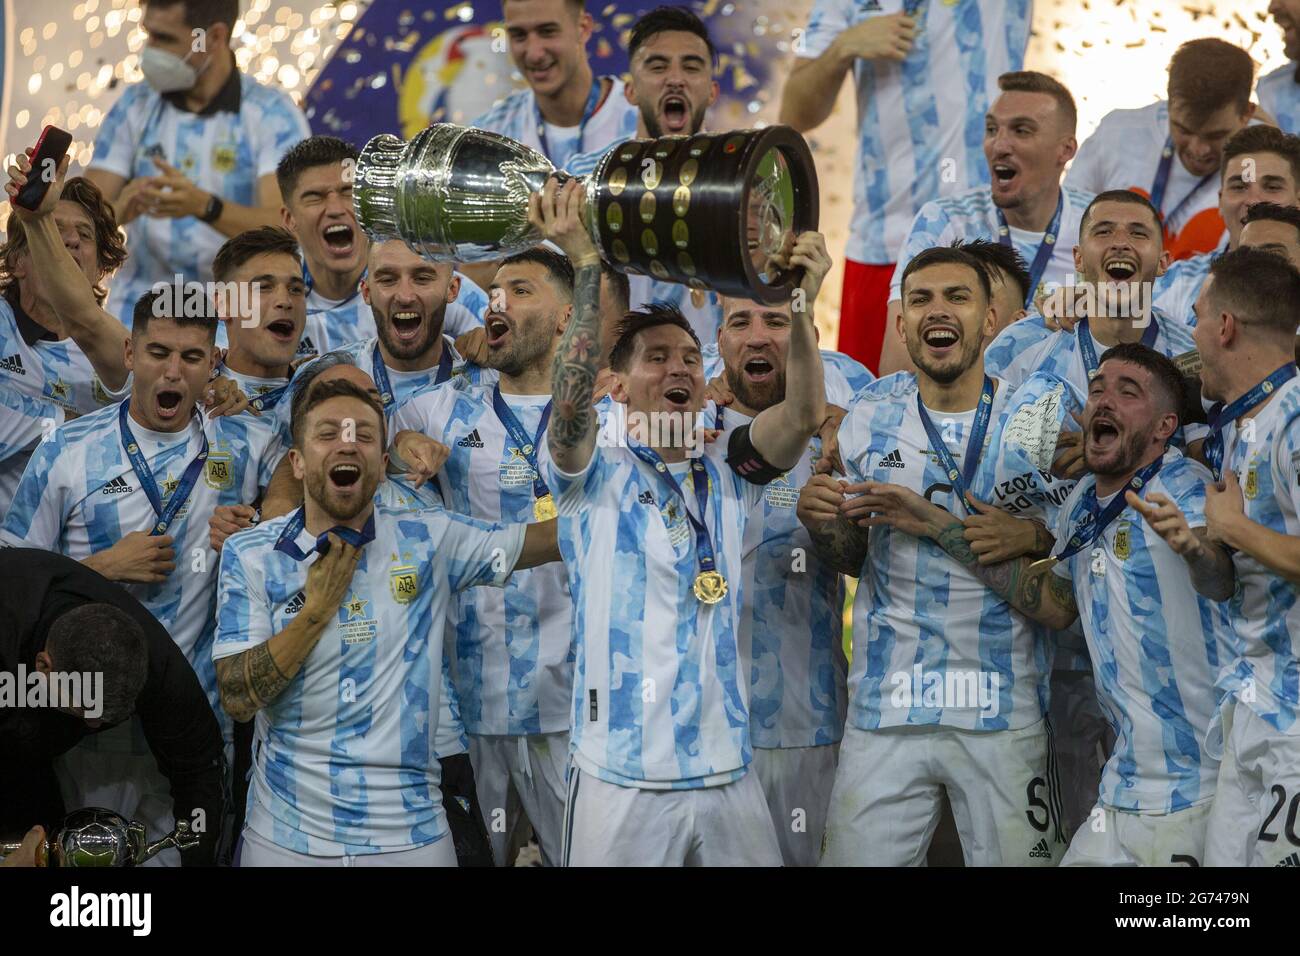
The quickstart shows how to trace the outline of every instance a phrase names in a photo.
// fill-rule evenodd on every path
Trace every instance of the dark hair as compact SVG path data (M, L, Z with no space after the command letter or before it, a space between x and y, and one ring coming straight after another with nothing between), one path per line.
M1288 338L1296 334L1298 320L1295 303L1300 302L1300 273L1284 258L1267 251L1250 247L1240 247L1219 256L1210 266L1212 282L1207 301L1213 303L1214 310L1230 312L1246 326L1259 326L1266 336Z
M1150 215L1155 232L1163 244L1163 224L1159 213L1147 198L1138 193L1125 189L1110 189L1097 194L1089 203L1081 217L1080 226L1080 237L1081 241L1086 230L1093 208L1101 202L1115 202L1136 205L1144 207Z
M307 391L315 380L324 372L331 368L343 365L360 367L355 359L350 353L343 351L331 351L312 360L301 366L291 379L289 389L291 400L291 420L299 418L301 406L305 405Z
M64 183L60 199L76 203L88 213L94 228L100 280L121 266L128 254L125 240L119 229L114 210L94 183L83 177L73 177ZM17 282L13 272L19 257L30 248L22 221L15 215L10 215L6 225L7 234L0 246L0 293L9 297L12 289L15 295ZM101 306L107 296L107 289L98 280L93 287L95 298Z
M627 369L634 353L636 337L646 330L665 325L677 326L687 332L696 346L700 346L699 339L689 322L678 308L662 302L654 302L638 310L628 312L617 328L615 342L610 353L610 369L621 372Z
M285 153L277 165L275 175L284 203L288 203L303 173L309 169L350 160L354 163L359 159L359 151L351 144L337 137L325 135L314 135L298 142Z
M1216 111L1231 105L1241 114L1248 109L1256 65L1248 52L1219 38L1205 37L1186 42L1177 49L1169 63L1168 100L1178 99L1186 104L1194 121L1200 122Z
M620 313L627 313L630 308L630 281L627 275L614 268L602 258L601 263L601 277L609 280L609 285L614 297L617 308Z
M958 248L981 261L992 279L994 269L999 271L1006 281L1014 283L1019 289L1018 301L1024 302L1030 293L1031 277L1024 259L1014 247L986 239L976 239L964 242L957 240L952 244L953 248Z
M87 603L60 614L48 629L45 648L52 658L56 673L95 673L103 675L103 692L101 720L108 724L118 723L130 716L148 675L148 658L146 636L141 623L121 609L107 603Z
M240 14L240 0L142 0L144 7L169 8L183 2L185 9L184 18L187 26L194 28L205 28L216 23L225 23L232 33Z
M998 79L999 89L1004 92L1026 92L1047 94L1054 99L1071 135L1075 133L1077 125L1077 106L1071 93L1065 85L1047 74L1034 71L1016 71L1002 74Z
M1288 162L1295 186L1300 189L1300 137L1288 134L1273 126L1260 124L1243 128L1228 139L1224 147L1221 163L1221 182L1227 177L1232 160L1242 155L1260 153L1270 153L1278 155Z
M716 49L702 20L688 8L681 6L660 6L640 18L632 27L628 48L628 62L633 60L639 48L652 37L662 32L684 32L694 34L704 41L708 49L711 61L716 59Z
M1248 207L1243 225L1258 221L1274 221L1289 224L1300 233L1300 208L1269 202L1261 202Z
M335 379L327 381L318 382L300 393L301 403L296 396L292 410L291 430L293 447L302 450L305 427L308 415L317 406L335 397L348 397L360 400L377 414L380 424L381 446L387 447L387 424L383 407L375 397L354 383L343 379Z
M218 320L214 305L204 290L200 294L190 295L187 289L182 289L182 302L176 304L173 300L176 293L175 286L169 284L146 292L137 300L133 310L131 333L133 338L145 334L151 321L157 318L166 319L181 327L197 327L206 329L210 343L215 341ZM191 302L200 302L201 314L192 314L187 310Z
M988 271L983 260L968 252L958 244L950 246L931 247L920 252L908 262L901 277L900 290L905 289L908 278L914 273L922 269L941 264L958 264L966 266L974 271L987 301L992 301L991 283Z
M572 300L575 279L572 265L567 257L543 246L537 246L506 257L499 263L498 270L508 265L523 264L535 264L541 266L546 274L548 281L560 291L568 301Z
M263 226L240 233L229 239L220 247L212 262L212 272L216 281L225 281L238 269L255 256L271 253L281 253L291 256L297 263L301 262L297 239L287 229L277 226Z
M1099 367L1109 361L1123 361L1137 365L1149 371L1153 379L1165 394L1169 409L1177 415L1180 423L1185 421L1189 397L1184 378L1173 361L1159 352L1138 342L1120 344L1106 350L1099 359Z

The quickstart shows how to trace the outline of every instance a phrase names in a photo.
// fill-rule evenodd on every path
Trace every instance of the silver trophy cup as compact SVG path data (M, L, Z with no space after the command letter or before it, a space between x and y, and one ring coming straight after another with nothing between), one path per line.
M124 867L140 865L164 850L173 847L183 851L197 845L200 839L185 820L178 820L172 833L157 841L149 842L144 825L136 821L129 821L115 812L101 808L86 808L67 814L57 832L37 848L36 865L55 867ZM0 859L15 852L21 843L0 843Z

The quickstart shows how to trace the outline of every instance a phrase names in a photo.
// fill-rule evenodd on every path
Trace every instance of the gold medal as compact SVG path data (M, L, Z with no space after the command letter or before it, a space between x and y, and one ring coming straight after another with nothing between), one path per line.
M706 301L706 294L703 290L695 289L690 289L690 300L693 307L697 309L703 308Z
M1055 557L1048 557L1033 562L1029 565L1026 574L1036 574L1043 570L1050 571L1060 561Z
M557 511L553 497L549 492L547 494L534 500L534 506L533 510L535 519L540 522L551 520L557 518Z
M711 604L716 604L727 594L728 586L724 577L718 571L702 571L697 575L693 585L694 594L702 603Z

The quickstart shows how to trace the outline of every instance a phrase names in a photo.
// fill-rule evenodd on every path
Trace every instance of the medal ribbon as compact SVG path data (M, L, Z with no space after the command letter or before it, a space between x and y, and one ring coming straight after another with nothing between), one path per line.
M700 517L693 514L687 505L686 498L680 486L666 464L657 452L650 448L641 445L629 437L627 446L639 459L651 466L666 483L674 494L682 500L684 511L695 532L698 564L701 573L715 572L716 568L714 549L708 530L704 522L707 515L709 476L701 456L690 460L696 501Z
M1099 368L1099 360L1094 348L1088 318L1084 316L1076 327L1077 342L1089 380L1093 377ZM1141 344L1148 348L1154 348L1155 340L1158 334L1158 325L1154 312L1149 318L1149 323L1142 336Z
M334 533L347 543L355 547L361 547L375 539L375 518L373 510L361 531L341 525L335 526L317 537L312 552L303 552L295 541L305 526L305 506L302 506L293 514L277 540L274 549L288 554L300 563L312 553L327 554L329 549L328 534Z
M165 507L154 476L130 429L128 419L129 398L119 405L119 426L121 442L129 461L159 520L148 533L152 536L164 534L190 496L208 457L208 442L196 413L195 419L198 423L202 442L200 450L185 470L169 501Z
M1058 190L1058 203L1052 219L1035 254L1030 270L1030 281L1024 304L1025 308L1030 308L1042 277L1052 256L1062 217L1064 194L1063 190ZM999 243L1009 248L1014 248L1008 223L1002 208L997 208Z
M1163 224L1173 219L1204 185L1219 174L1217 170L1206 175L1191 190L1167 215L1161 212L1163 201L1171 171L1174 154L1172 137L1166 139L1151 190L1150 201L1159 214Z
M1090 545L1099 538L1105 529L1127 506L1125 496L1128 491L1138 492L1159 472L1164 460L1159 458L1136 473L1100 514L1097 513L1098 503L1094 485L1085 492L1084 501L1088 514L1072 533L1062 551L1054 556L1059 561L1064 561Z
M593 76L592 86L583 111L583 115L579 125L578 142L573 155L582 154L585 135L585 128L595 111L600 101L602 84L600 76ZM537 122L537 130L541 151L547 158L551 160L549 144L546 131L546 123L534 99L534 110Z
M535 500L540 500L551 494L542 477L537 458L537 451L548 424L552 409L552 402L548 400L542 412L536 435L531 439L503 397L498 383L493 389L492 404L494 410L515 445L525 457L533 472L533 496Z
M917 395L917 407L926 433L959 497L964 503L969 488L973 480L990 420L994 389L993 380L986 374L980 399L965 450L963 469L959 470L939 431L931 419L921 400L919 391Z
M375 341L372 357L372 377L378 387L385 412L389 412L395 403L395 398L381 353L378 340ZM452 370L451 349L444 340L434 384L441 384L450 378Z
M1255 408L1266 399L1279 387L1297 375L1297 366L1293 362L1280 367L1246 393L1225 407L1220 402L1212 408L1209 414L1211 432L1203 446L1203 455L1218 480L1224 454L1223 429L1231 422Z

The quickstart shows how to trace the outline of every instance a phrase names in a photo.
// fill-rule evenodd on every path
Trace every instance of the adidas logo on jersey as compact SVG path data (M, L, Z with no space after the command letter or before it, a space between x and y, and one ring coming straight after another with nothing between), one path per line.
M1052 854L1046 839L1040 839L1036 846L1027 854L1031 858L1051 859Z
M905 465L901 457L900 451L896 448L881 459L876 467L900 468L904 468Z
M124 476L118 476L105 485L102 490L104 495L129 494L135 490L126 480Z
M19 375L25 376L26 372L21 359L21 355L17 353L9 357L0 359L0 369Z
M485 448L484 444L476 428L465 437L457 441L457 446L471 448Z
M296 356L309 356L317 354L317 349L311 339L306 333L301 338L296 352Z
M305 604L305 593L300 590L288 604L285 609L285 615L291 615L296 614L302 610Z
M648 505L655 505L655 500L652 491L647 490L638 495L638 501L643 504Z
M1277 864L1277 867L1300 867L1300 853L1293 853Z

